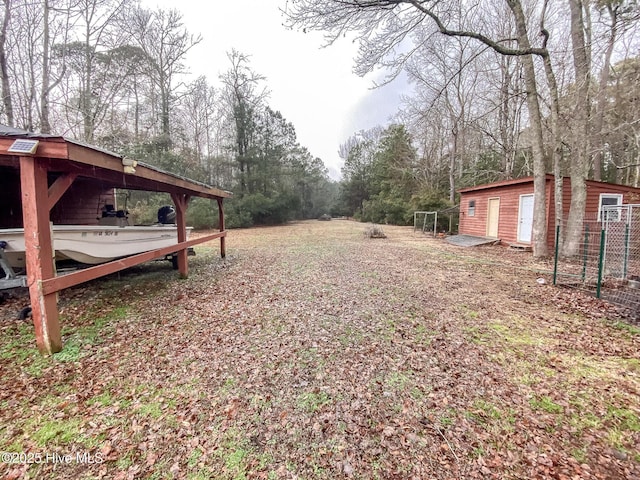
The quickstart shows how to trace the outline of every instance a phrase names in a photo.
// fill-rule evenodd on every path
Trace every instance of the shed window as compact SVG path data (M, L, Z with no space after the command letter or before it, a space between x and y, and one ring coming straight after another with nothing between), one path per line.
M623 194L614 194L604 193L600 195L598 211L598 220L616 221L620 221L620 209L608 209L603 211L603 207L607 207L616 206L622 205L623 198Z
M472 216L471 217L475 216L475 200L471 200L469 201L468 210L468 216Z

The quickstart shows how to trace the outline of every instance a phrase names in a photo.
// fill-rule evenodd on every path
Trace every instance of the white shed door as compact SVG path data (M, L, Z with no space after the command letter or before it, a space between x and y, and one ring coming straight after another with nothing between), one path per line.
M533 220L534 194L528 195L521 195L519 203L519 214L518 233L517 242L531 243Z

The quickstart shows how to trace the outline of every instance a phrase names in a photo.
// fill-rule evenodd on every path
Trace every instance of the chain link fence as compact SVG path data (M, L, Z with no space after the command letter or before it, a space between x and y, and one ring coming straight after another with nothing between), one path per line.
M640 315L640 205L604 206L599 217L595 214L585 216L580 242L574 256L564 256L559 241L560 226L556 232L554 284L577 288L588 292L602 299L627 308L636 316Z

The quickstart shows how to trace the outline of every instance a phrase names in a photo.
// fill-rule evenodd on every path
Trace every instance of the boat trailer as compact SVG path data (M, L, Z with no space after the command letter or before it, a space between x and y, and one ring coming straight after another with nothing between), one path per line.
M0 279L0 291L2 290L27 287L27 276L23 274L17 274L13 268L9 263L5 255L4 250L7 246L7 241L0 241L0 266L4 273L4 277ZM166 260L172 263L172 268L177 269L178 267L176 254L170 254L160 258L157 260ZM190 246L187 250L187 256L195 256L196 254L194 248Z
M27 279L26 275L17 275L7 260L4 251L7 246L7 242L3 241L0 241L0 266L5 274L4 278L0 279L0 290L25 287L27 286Z

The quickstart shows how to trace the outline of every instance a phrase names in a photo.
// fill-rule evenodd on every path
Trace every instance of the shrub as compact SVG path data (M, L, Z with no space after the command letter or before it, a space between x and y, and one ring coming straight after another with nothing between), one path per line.
M387 237L382 228L378 225L372 224L373 225L369 225L365 231L365 237L370 238L387 238Z
M188 226L192 226L195 230L202 229L218 228L218 209L216 201L204 198L197 197L192 199L188 208L186 216L186 222Z
M408 225L412 223L413 219L413 211L409 202L397 197L384 197L376 195L369 200L364 202L364 212L362 216L362 220L371 222L387 224L402 225Z

